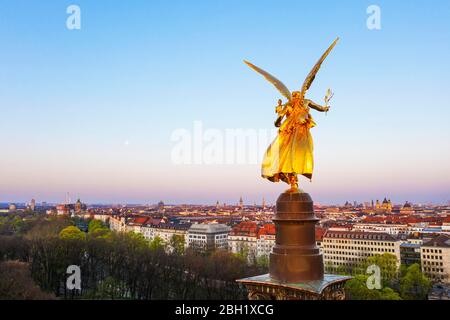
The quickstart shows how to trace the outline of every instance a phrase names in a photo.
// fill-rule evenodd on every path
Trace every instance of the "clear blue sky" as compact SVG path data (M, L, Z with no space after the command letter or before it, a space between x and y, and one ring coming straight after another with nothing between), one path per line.
M242 63L245 58L277 75L291 90L298 89L315 61L337 35L342 39L324 64L308 95L320 103L328 86L336 93L328 115L314 114L318 126L312 130L315 143L316 170L313 182L302 181L302 186L320 203L338 203L347 200L367 201L388 196L395 202L447 202L450 198L450 98L446 96L450 87L450 1L190 1L12 1L0 0L0 149L0 201L28 201L32 196L39 201L63 201L66 191L88 202L131 202L152 203L160 199L174 203L195 203L236 202L241 194L247 203L260 202L263 196L271 203L286 186L270 184L259 177L259 165L173 165L170 160L172 132L179 128L192 129L194 121L200 120L206 128L240 128L271 129L274 119L273 107L279 96L277 91ZM81 30L67 30L66 9L72 3L81 7ZM373 3L381 7L381 30L368 30L366 8Z

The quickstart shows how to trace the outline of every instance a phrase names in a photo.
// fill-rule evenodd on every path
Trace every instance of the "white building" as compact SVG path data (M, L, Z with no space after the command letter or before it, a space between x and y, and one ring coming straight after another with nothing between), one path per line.
M350 268L366 261L368 257L388 253L394 255L397 259L397 264L400 265L400 246L401 242L391 235L384 233L354 232L356 231L332 231L328 230L325 234L322 242L324 263L328 267L336 268L341 267L345 267Z
M256 257L262 257L264 256L269 257L275 244L275 236L273 235L263 235L257 239L257 244Z
M441 235L423 244L421 248L421 258L422 272L428 276L431 280L435 282L450 283L450 236L446 235Z
M245 221L240 223L233 227L228 237L228 246L230 251L235 254L241 254L247 257L250 263L256 258L257 254L258 227L257 223L252 221Z
M134 217L126 219L126 232L142 233L142 226L150 219L149 217L141 216L136 216L138 217Z
M188 230L185 240L186 242L186 246L191 248L195 250L204 251L219 249L228 249L228 235L230 231L230 227L226 225L222 224L193 224Z
M184 239L186 238L187 232L189 225L185 225L181 224L182 225L164 224L155 225L149 224L144 224L141 228L141 232L145 238L151 241L158 237L163 240L168 245L172 239L174 235L180 236Z
M261 257L264 256L269 257L270 254L275 244L275 225L273 224L266 224L258 230L257 246L256 255L257 257Z
M97 220L101 221L106 224L110 222L109 221L111 217L111 215L109 214L94 214L93 217L96 221Z
M109 221L110 229L113 231L119 232L123 232L127 231L126 220L126 218L125 217L117 216L111 216Z
M269 257L270 254L275 243L275 224L269 223L259 226L256 222L248 221L244 221L233 227L228 237L228 243L229 249L232 253L245 255L250 263L254 262L255 258L263 257L264 256Z

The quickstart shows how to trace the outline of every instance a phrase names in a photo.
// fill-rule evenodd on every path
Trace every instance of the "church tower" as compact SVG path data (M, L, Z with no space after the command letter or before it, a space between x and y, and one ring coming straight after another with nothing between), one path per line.
M82 210L82 204L80 199L78 198L77 202L75 204L75 211L76 213L80 213Z
M390 199L389 198L387 206L387 210L388 212L392 212L392 203Z

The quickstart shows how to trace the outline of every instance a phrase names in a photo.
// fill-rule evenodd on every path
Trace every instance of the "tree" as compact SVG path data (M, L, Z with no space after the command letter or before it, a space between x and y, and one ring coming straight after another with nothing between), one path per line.
M104 225L100 220L94 220L96 219L89 221L88 228L88 233L90 237L97 238L101 238L106 239L111 237L111 230Z
M14 233L14 228L7 217L0 217L0 235L13 235Z
M174 254L179 255L183 255L185 251L185 239L183 235L173 235L169 243L169 244L172 249Z
M123 298L121 290L121 288L125 285L113 277L108 277L102 281L98 286L97 290L93 298L102 299L111 299L109 300L119 299Z
M388 287L386 287L381 290L380 300L402 300L399 294L392 289Z
M42 239L52 237L58 237L61 231L68 226L73 225L72 221L68 217L62 216L64 217L54 217L44 218L38 219L25 236L28 239Z
M366 262L366 267L373 265L377 265L381 270L381 277L383 284L387 285L391 283L397 278L398 274L397 259L395 255L389 253L385 253L381 255L375 255L368 258Z
M352 300L374 300L376 295L376 291L368 289L366 282L368 277L365 275L358 275L346 282L345 289L347 299Z
M367 285L368 275L357 275L346 283L345 288L347 299L352 300L401 300L401 298L392 288L386 287L380 290L374 289L369 289Z
M256 259L256 265L264 269L268 269L269 265L269 257L266 255L262 255Z
M101 238L106 239L110 238L112 233L111 230L105 227L100 227L102 228L96 228L92 231L89 231L89 236L90 236L94 238Z
M59 237L62 239L66 239L64 240L73 239L80 240L85 238L85 233L84 233L78 228L74 226L70 226L65 228L60 232Z
M150 245L150 249L155 250L164 249L166 245L163 239L158 236L157 236L150 242L149 247Z
M93 220L90 221L88 225L88 232L91 233L95 231L96 229L100 229L105 228L105 227L101 221L93 219Z
M410 266L406 269L406 273L401 277L400 282L400 293L402 298L408 300L422 300L426 298L431 287L431 283L429 279L424 276L421 271L419 264L415 263Z
M249 249L247 244L244 244L238 247L238 251L236 254L236 256L247 263L249 262Z
M15 261L7 261L5 262L0 262L0 299L5 300L32 300L55 299L53 295L44 292L34 283L30 273L28 264L23 262Z
M225 299L230 300L245 299L247 291L234 280L257 275L262 273L260 266L248 265L246 259L241 259L225 250L216 250L207 255L188 250L181 255L175 252L169 253L164 250L165 243L159 236L150 243L140 234L111 232L109 238L94 237L102 229L98 228L86 237L75 227L66 228L70 219L64 219L43 217L38 223L43 228L33 228L38 232L32 237L25 239L16 235L10 236L0 236L0 259L29 261L32 279L42 290L53 293L56 297L66 299L88 298L127 299ZM66 286L67 275L66 270L69 265L78 265L81 269L82 291L68 290ZM181 246L181 237L174 241Z

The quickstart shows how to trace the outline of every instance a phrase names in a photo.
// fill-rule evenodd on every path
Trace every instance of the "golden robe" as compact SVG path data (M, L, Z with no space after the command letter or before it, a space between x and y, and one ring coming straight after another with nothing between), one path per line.
M286 114L286 120L282 123L277 136L267 149L262 164L262 177L274 182L281 180L285 182L289 183L288 174L300 174L310 179L312 178L313 168L313 141L309 130L316 125L309 112L309 106L305 103L298 107L288 106Z

